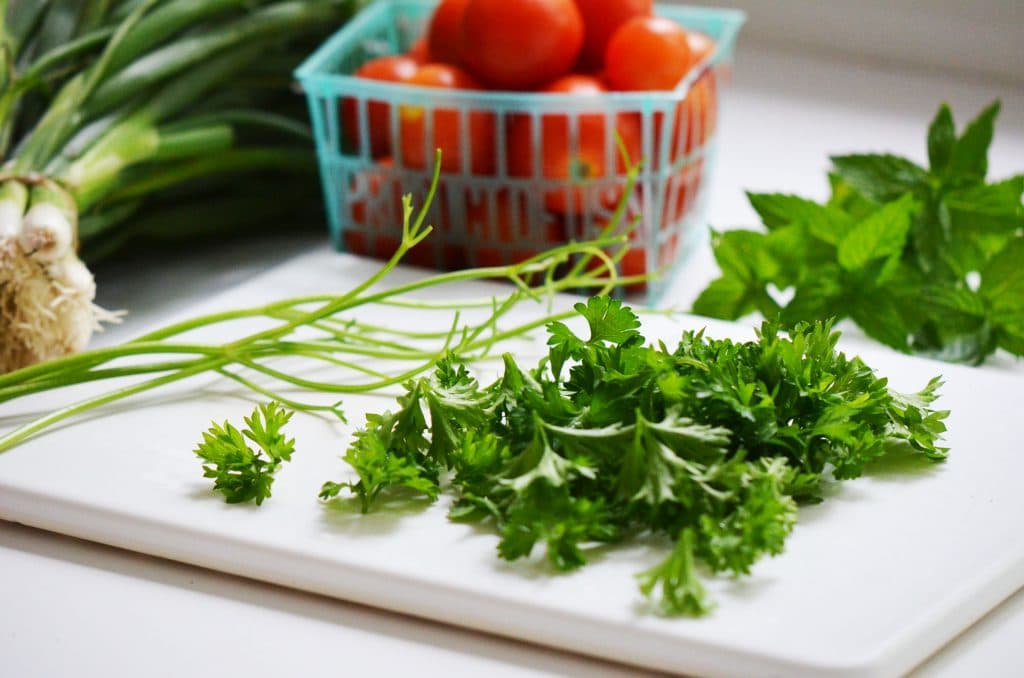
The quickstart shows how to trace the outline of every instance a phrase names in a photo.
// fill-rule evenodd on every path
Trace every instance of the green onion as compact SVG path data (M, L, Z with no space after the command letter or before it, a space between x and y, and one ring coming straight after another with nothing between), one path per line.
M217 374L240 384L260 397L270 398L294 410L315 413L327 411L343 416L339 404L315 403L316 397L373 392L400 384L435 367L450 352L469 362L492 358L497 345L573 316L573 312L545 315L517 325L502 325L513 308L527 302L549 303L554 293L581 289L604 295L617 287L647 280L651 276L619 277L615 268L628 249L629 234L613 224L595 241L561 245L518 264L442 273L385 289L379 287L405 255L430 235L432 229L425 220L439 182L440 155L425 204L414 218L410 195L404 198L402 241L392 258L370 277L348 291L286 299L255 307L220 312L179 322L118 346L87 351L0 375L0 403L79 384L129 377L146 377L82 401L67 405L0 437L0 453L52 426L108 404L204 374ZM428 333L360 324L358 319L361 309L375 304L437 312L452 320L447 333ZM411 295L461 282L504 278L513 285L505 297L448 302L424 301ZM239 318L268 320L269 328L219 345L189 341L185 335L201 329L222 328ZM307 376L309 365L343 367L353 378L325 380ZM460 312L452 308L486 309L483 321L463 324ZM376 371L363 365L369 358L400 364L393 372ZM280 364L285 358L302 361L298 370ZM627 188L636 184L637 167L630 170ZM573 259L580 263L563 276L562 270ZM592 258L599 260L596 266L585 265Z
M182 208L238 206L237 194L251 185L273 185L275 192L294 198L295 213L317 215L308 205L320 205L318 182L309 180L315 160L302 106L286 87L292 71L314 44L339 27L359 4L355 0L0 0L0 263L0 373L80 349L100 320L112 317L92 305L95 286L78 255L111 256L127 244L151 236L206 239L240 230L251 210L223 211L196 230ZM167 228L163 211L189 225L180 229ZM56 324L35 317L43 312L58 316ZM240 134L250 128L271 134Z

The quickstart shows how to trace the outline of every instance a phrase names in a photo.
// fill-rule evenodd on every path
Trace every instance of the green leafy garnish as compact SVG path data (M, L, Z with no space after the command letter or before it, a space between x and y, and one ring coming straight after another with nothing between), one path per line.
M204 477L214 479L214 489L224 495L227 503L243 503L253 501L258 505L271 496L271 488L275 474L282 463L290 461L295 447L295 441L285 437L282 430L294 414L284 409L276 402L258 405L251 415L244 419L246 427L241 431L227 421L222 425L214 423L209 430L203 433L203 439L194 452L203 462ZM253 450L247 441L254 442L259 449Z
M761 218L766 231L729 231L713 235L714 253L722 273L696 300L695 313L732 320L756 311L790 328L803 321L850 318L869 336L896 349L956 362L981 363L999 348L1024 356L1024 275L1020 264L1024 248L1024 174L993 183L986 182L987 160L999 104L989 106L957 136L950 108L942 105L928 132L928 169L902 157L875 154L832 157L832 198L824 204L785 194L749 194L750 202Z
M765 323L753 342L708 339L702 332L685 332L674 349L646 344L637 316L620 302L602 296L576 305L577 315L590 328L585 339L560 320L548 323L548 355L532 370L523 369L511 355L504 355L504 374L490 385L481 386L453 355L443 359L433 376L407 382L397 413L371 414L344 457L355 470L359 481L326 484L321 496L328 500L346 489L361 497L364 512L388 492L413 490L433 501L445 487L454 495L450 519L491 524L499 535L498 555L508 561L526 557L542 546L553 570L568 571L585 565L589 548L645 534L666 536L677 544L663 564L639 576L642 592L657 597L657 607L666 614L699 615L711 608L697 569L699 564L715 573L745 576L762 556L780 554L796 520L798 503L821 501L824 482L858 477L869 463L896 449L937 462L948 453L939 443L947 413L931 409L940 381L911 396L897 393L860 360L835 351L838 336L829 323L799 323L784 337L775 323ZM882 252L892 249L882 238L874 238Z

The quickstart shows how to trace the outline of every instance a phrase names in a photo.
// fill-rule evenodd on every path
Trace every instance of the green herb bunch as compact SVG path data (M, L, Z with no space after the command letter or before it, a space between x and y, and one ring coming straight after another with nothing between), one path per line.
M896 349L956 362L981 363L1000 347L1017 356L1024 354L1024 175L989 183L987 157L999 108L997 102L988 107L957 136L950 107L943 105L930 126L927 140L929 168L893 155L852 155L832 157L831 199L825 204L786 194L749 194L750 202L763 221L765 231L738 230L714 234L714 254L723 274L696 299L695 313L732 320L756 311L791 328L800 322L838 317L851 319L869 336ZM786 302L772 290L792 292Z
M165 241L281 227L281 223L318 223L321 208L315 180L316 164L303 100L290 91L293 70L316 45L345 22L360 3L349 0L0 0L0 184L19 181L35 192L40 177L50 178L74 200L69 207L85 261L93 262L141 239ZM42 193L29 197L27 207L51 198Z
M685 332L676 348L646 344L636 314L616 300L595 296L575 309L589 327L589 338L581 338L560 320L548 323L548 353L534 369L525 369L506 353L503 376L484 387L452 355L442 361L431 376L409 381L395 411L370 415L344 457L359 479L324 484L323 500L354 492L367 512L384 493L413 491L435 500L446 485L455 496L450 513L452 520L491 523L500 535L499 556L511 560L527 557L542 544L554 569L567 572L585 564L587 547L652 533L674 539L677 546L663 563L639 576L643 593L656 595L665 614L702 615L711 607L695 567L698 560L713 572L746 575L761 556L779 554L796 520L798 503L820 501L823 481L858 477L867 464L897 449L937 462L947 455L938 443L947 413L930 409L940 381L911 396L897 394L862 361L836 352L837 335L828 323L798 324L786 338L774 323L765 323L753 342L708 339L702 332Z

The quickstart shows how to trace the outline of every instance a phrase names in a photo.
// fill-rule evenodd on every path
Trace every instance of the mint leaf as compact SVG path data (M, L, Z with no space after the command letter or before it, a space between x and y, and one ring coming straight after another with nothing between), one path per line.
M965 287L957 287L949 285L941 286L930 285L921 289L920 294L912 303L919 303L924 313L933 321L958 333L974 331L985 318L987 313L986 304L978 294Z
M766 281L774 279L778 272L778 265L767 251L765 234L746 230L730 230L723 232L713 232L712 237L715 258L724 274L734 276L742 280L759 280Z
M987 154L994 135L994 124L1000 110L1000 102L996 101L981 112L967 127L954 146L947 170L948 175L959 183L975 184L984 181L988 168Z
M858 299L849 306L849 315L867 335L878 341L899 351L908 352L910 348L909 341L914 328L908 325L898 301L877 291L868 297Z
M954 122L951 110L947 104L943 104L933 120L929 128L927 142L930 167L933 174L940 175L946 171L956 143L956 134Z
M844 300L845 291L840 281L840 272L837 266L829 265L816 270L805 282L798 287L792 299L781 311L779 317L785 326L792 327L799 323L831 318L844 318L847 314L847 305Z
M794 221L801 220L803 210L816 208L817 204L810 200L798 196L778 193L761 193L747 192L747 197L753 209L757 212L766 228L770 230L790 224Z
M1024 321L1017 324L1004 324L1000 329L1000 333L998 342L1000 347L1009 352L1015 355L1024 355Z
M795 224L805 225L816 237L830 244L836 244L853 224L854 220L841 209L830 205L821 205L813 201L796 196L784 194L768 194L748 193L748 200L761 217L766 228L771 231Z
M912 213L917 209L917 204L910 195L905 195L899 199L886 205L856 225L841 241L838 248L838 260L841 266L847 270L858 270L874 259L897 256L903 252L911 222Z
M752 297L749 293L750 289L746 282L734 276L724 276L715 280L705 288L694 303L692 309L695 314L704 316L731 320L735 320L757 309L753 302Z
M905 193L917 193L927 188L928 173L918 165L904 158L886 154L858 155L835 156L831 158L834 172L854 188L869 198L878 202L887 202L898 198Z
M991 259L981 274L982 278L979 293L989 304L994 314L1003 324L1010 323L1013 317L1024 319L1024 238L1017 238L1009 243L1001 252Z
M950 214L951 222L954 228L975 233L989 231L1001 232L1010 234L1024 226L1024 204L1020 201L1024 190L1024 174L991 184L981 184L949 192L944 198L944 203Z
M848 183L841 176L834 172L829 172L828 177L832 193L828 202L828 206L837 208L846 214L853 220L860 220L872 213L878 208L878 203L870 199Z
M773 278L761 282L774 282L778 288L782 289L798 284L819 265L835 261L836 253L835 247L819 238L810 236L808 227L800 222L770 232L765 239L765 248L776 264ZM851 218L850 227L854 223Z

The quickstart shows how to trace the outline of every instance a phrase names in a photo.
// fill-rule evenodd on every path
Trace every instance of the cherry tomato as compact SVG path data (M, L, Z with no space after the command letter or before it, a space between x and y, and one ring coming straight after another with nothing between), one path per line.
M415 74L418 68L416 62L405 56L385 56L368 61L355 71L354 76L375 80L400 83L409 81ZM376 159L391 154L391 138L390 107L387 103L370 100L368 104L368 125L370 140L370 155ZM345 98L342 102L342 127L345 138L355 153L359 153L361 144L359 118L363 113L355 99Z
M435 61L431 56L430 50L426 37L421 37L412 43L406 55L417 63L421 65Z
M621 26L612 37L608 45L605 58L606 76L613 89L627 91L670 90L676 87L695 62L689 44L687 32L672 20L659 17L635 17Z
M717 124L717 100L716 83L713 72L709 71L702 76L695 82L683 104L687 112L687 131L684 146L685 152L689 153L696 148L704 145L714 132Z
M374 217L376 204L380 199L383 184L388 180L387 175L393 167L393 160L389 157L385 157L369 168L360 172L351 183L349 196L349 203L351 207L351 221L362 227L377 226Z
M460 172L462 167L462 153L461 136L464 123L458 110L446 109L427 109L421 106L403 105L400 109L400 123L402 156L405 167L417 169L429 169L434 163L434 149L440 148L442 152L442 172ZM494 146L494 113L472 110L468 115L468 129L470 144L470 170L476 174L493 175L495 161ZM407 84L437 88L474 90L483 88L478 81L459 67L441 64L427 64L420 68ZM432 117L432 139L426 139L426 117L429 113Z
M602 67L608 43L617 29L633 17L642 16L651 16L653 12L653 0L575 0L585 25L585 39L580 61L582 66L586 68L598 69Z
M717 92L717 83L714 69L707 69L693 84L685 99L678 107L673 125L672 150L671 158L673 162L680 157L687 155L705 144L715 131L718 115ZM694 54L695 63L709 57L714 48L714 43L707 35L689 30L688 35L689 43Z
M567 241L565 223L558 216L543 212L539 215L531 214L528 196L524 193L514 193L503 188L494 196L493 203L487 193L466 192L465 231L470 241L477 243L470 262L477 266L498 266L522 261Z
M428 48L432 58L436 62L454 65L462 65L460 50L460 38L464 12L469 0L442 0L435 10L428 28L427 39Z
M620 261L617 268L617 272L620 277L644 276L647 272L646 251L638 245L631 243L629 248ZM600 278L611 277L607 274L606 263L603 259L595 257L589 261L586 267L587 271L591 273L601 271ZM640 282L634 282L624 287L627 292L638 293L645 291L647 287L646 283ZM615 256L615 251L606 252L610 256Z
M573 0L469 0L464 16L460 42L460 49L464 62L472 72L485 82L497 88L520 90L531 89L568 73L579 56L584 40L583 20Z
M544 198L547 209L560 213L580 213L587 208L586 185L593 179L604 179L604 183L616 173L624 173L626 168L615 139L609 139L607 119L603 113L579 114L577 121L577 137L573 142L569 115L546 114L541 117L541 170L543 178L568 184L566 189L549 192ZM534 172L534 147L532 117L513 114L510 118L508 139L509 175L515 177L532 177ZM602 83L594 77L575 75L556 80L542 91L549 93L570 93L582 96L597 96L607 91ZM614 131L622 141L632 161L638 161L642 152L640 125L635 115L619 115L616 119ZM622 197L621 184L599 195L599 203L604 207L615 206ZM609 141L613 155L617 160L615 168L607 167Z
M714 70L709 68L695 82L685 102L689 120L686 144L686 152L690 152L694 147L703 145L715 130L718 110L717 101L717 84ZM715 47L714 41L704 33L692 30L687 32L688 43L694 56L694 60L698 63L710 57Z
M701 32L692 30L686 30L688 45L690 49L694 64L698 63L711 55L715 47L715 44L711 37Z
M697 158L669 177L667 183L661 224L663 229L671 228L680 224L695 205L703 177L703 159Z

